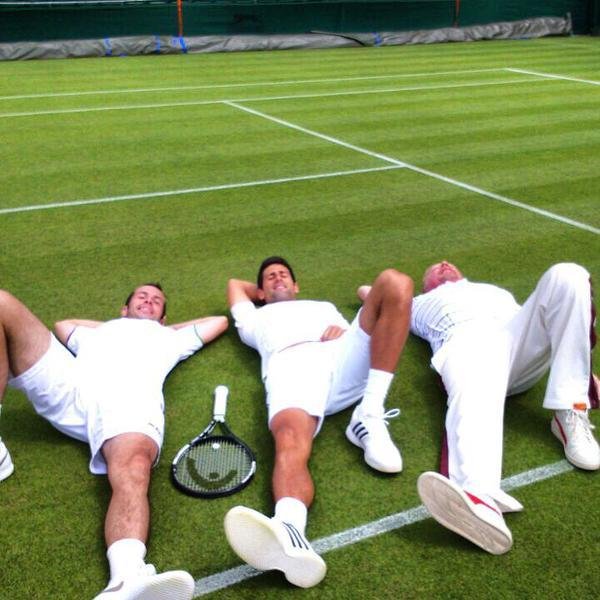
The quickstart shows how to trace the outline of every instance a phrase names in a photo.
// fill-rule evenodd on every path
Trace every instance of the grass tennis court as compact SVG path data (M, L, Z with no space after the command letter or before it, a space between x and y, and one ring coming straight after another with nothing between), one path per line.
M294 265L304 297L331 299L348 318L359 308L354 290L391 265L419 280L425 267L444 258L458 264L470 279L497 282L523 301L543 271L557 261L576 261L600 279L600 38L569 38L359 49L15 62L0 63L0 285L19 296L48 324L65 317L112 318L137 282L160 280L168 296L171 323L207 314L226 314L225 287L228 277L253 278L258 264L265 255L282 254ZM490 556L428 519L418 518L417 475L436 468L444 414L443 398L428 367L429 347L410 338L387 404L403 411L390 428L404 455L404 473L389 478L371 471L343 435L351 411L329 418L315 443L312 468L318 492L306 533L324 549L329 571L322 585L310 590L292 589L276 572L230 584L240 563L225 542L221 518L236 503L270 513L271 441L266 429L258 356L240 343L232 325L226 335L176 369L166 382L166 439L151 490L153 516L148 558L160 570L185 568L198 580L197 595L204 595L216 580L214 598L597 598L600 590L597 556L600 546L599 475L566 468L560 443L549 433L550 414L542 409L543 384L506 403L504 477L522 474L513 493L526 506L523 513L506 517L516 543L507 556ZM90 599L104 587L108 575L101 527L109 493L105 479L88 474L88 447L62 436L38 416L19 393L6 394L0 428L15 463L15 474L0 485L0 599ZM178 493L169 481L169 464L177 449L201 430L211 417L212 389L221 382L231 387L228 423L258 454L257 478L239 495L217 500L197 500ZM380 519L398 514L387 532ZM542 466L549 477L536 482Z

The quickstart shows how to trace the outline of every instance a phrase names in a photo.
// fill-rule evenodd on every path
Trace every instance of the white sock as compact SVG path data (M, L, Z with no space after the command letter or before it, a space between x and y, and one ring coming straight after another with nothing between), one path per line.
M132 573L139 571L145 565L144 560L146 553L146 546L141 540L133 538L123 538L111 544L107 551L107 556L110 568L110 577L109 586L117 583Z
M363 398L359 406L361 414L379 415L384 412L384 405L387 394L393 380L394 374L389 372L370 368Z
M290 497L284 497L277 501L275 507L275 516L282 521L292 524L304 536L307 522L307 508L305 504L296 498Z

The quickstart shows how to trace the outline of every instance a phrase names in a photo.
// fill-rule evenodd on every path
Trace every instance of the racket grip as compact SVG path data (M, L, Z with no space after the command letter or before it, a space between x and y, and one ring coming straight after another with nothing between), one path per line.
M229 391L228 387L224 385L220 385L215 388L214 395L214 401L213 418L217 421L224 421L226 410Z

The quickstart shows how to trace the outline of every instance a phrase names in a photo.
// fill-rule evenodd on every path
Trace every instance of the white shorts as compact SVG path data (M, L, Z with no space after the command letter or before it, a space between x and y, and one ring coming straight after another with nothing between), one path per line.
M315 435L319 431L324 417L341 411L355 403L363 396L370 367L370 336L360 328L357 315L350 327L339 339L325 342L308 342L287 348L271 357L265 384L269 423L278 412L288 408L299 408L318 418L319 422Z
M103 412L101 405L87 406L84 399L80 396L76 379L76 359L52 334L50 348L39 361L19 376L10 378L8 383L12 387L24 392L38 414L45 418L57 429L66 435L89 444L91 452L90 471L95 474L106 474L107 468L101 450L104 441L123 433L143 433L155 441L160 453L164 432L164 417L161 410L152 410L150 414L129 414L125 420L111 411Z

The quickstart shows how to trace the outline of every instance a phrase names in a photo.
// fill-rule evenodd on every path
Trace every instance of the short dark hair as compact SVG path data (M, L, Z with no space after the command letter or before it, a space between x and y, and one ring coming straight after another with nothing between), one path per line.
M293 281L296 282L296 278L292 268L286 259L279 256L271 256L262 261L258 271L257 278L257 287L262 290L263 278L263 273L265 269L274 264L278 264L282 265L287 268L291 276Z
M164 291L160 283L156 282L147 282L139 285L129 294L125 302L125 306L129 306L130 301L135 293L135 291L141 287L147 286L151 286L156 288L164 293ZM162 314L160 318L162 319L166 314L167 305L166 300L166 296Z

